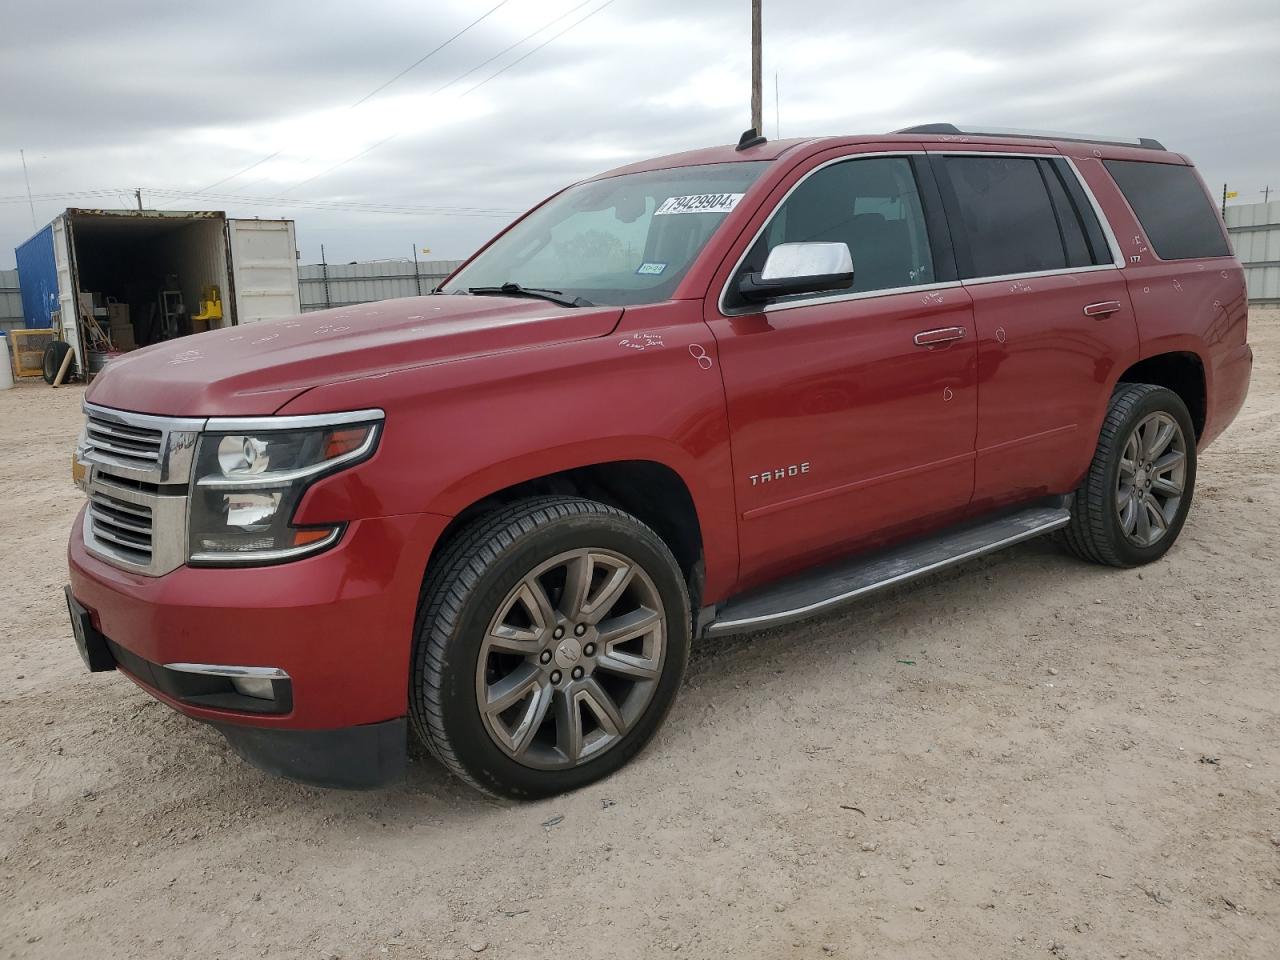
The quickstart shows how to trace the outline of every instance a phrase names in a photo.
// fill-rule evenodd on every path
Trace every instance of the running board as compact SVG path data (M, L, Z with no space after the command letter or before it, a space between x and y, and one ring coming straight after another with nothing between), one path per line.
M1070 521L1070 510L1053 506L1038 506L945 533L938 537L909 543L786 581L728 601L715 612L715 619L705 627L704 636L717 636L771 628L825 612L874 591L890 587L1061 528Z

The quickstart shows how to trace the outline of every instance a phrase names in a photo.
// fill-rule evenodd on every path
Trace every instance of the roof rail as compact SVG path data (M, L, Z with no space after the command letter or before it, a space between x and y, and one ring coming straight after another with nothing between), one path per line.
M1166 149L1159 141L1149 138L1133 138L1089 135L1008 128L963 129L952 123L928 123L891 131L896 134L927 134L993 136L1068 141L1138 147L1147 149L1162 150Z

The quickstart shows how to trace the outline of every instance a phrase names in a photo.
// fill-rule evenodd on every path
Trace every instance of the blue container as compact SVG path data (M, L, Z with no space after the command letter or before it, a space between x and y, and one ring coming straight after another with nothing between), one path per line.
M51 224L15 249L23 309L26 327L30 329L46 329L52 326L52 314L59 309L57 273L53 242L53 228Z

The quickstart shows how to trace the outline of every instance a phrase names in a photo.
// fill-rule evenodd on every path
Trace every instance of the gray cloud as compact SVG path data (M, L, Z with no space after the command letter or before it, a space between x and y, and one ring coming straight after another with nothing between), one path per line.
M604 1L599 0L435 97L430 94L581 0L514 0L439 54L359 109L348 106L484 11L493 3L315 2L297 6L230 0L214 4L61 1L8 10L0 47L0 198L25 193L16 150L25 147L35 194L111 188L199 189L278 151L279 157L216 188L214 193L332 201L522 209L570 181L635 159L734 139L746 124L747 3L621 0L465 97L460 95ZM773 74L779 73L783 136L885 131L908 123L938 120L1153 136L1193 157L1215 190L1225 179L1248 201L1267 183L1279 189L1280 9L1272 0L1142 3L920 2L891 8L814 0L766 0L766 129L774 135ZM165 207L224 207L235 216L293 216L305 261L317 259L321 242L333 261L407 255L411 244L428 245L437 257L465 256L503 220L456 216L402 216L165 198ZM32 232L27 205L0 202L0 265L12 264L12 247ZM394 139L325 176L296 185L394 133ZM73 201L49 200L36 205L40 225ZM79 205L125 205L125 193Z

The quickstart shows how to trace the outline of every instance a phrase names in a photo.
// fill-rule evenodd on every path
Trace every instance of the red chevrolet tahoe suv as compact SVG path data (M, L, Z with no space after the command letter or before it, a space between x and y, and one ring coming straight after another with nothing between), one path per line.
M892 134L769 142L749 131L739 143L634 164L564 189L510 225L429 296L326 311L159 344L116 361L88 389L76 468L89 499L70 536L68 598L76 640L91 670L118 670L179 712L215 725L245 759L282 775L338 787L375 786L403 772L409 727L455 775L492 794L533 798L576 788L621 767L651 738L676 697L693 638L777 626L976 555L1052 531L1081 559L1123 567L1152 562L1173 546L1192 503L1197 454L1231 422L1245 398L1251 366L1244 278L1211 199L1189 161L1154 142L968 131L940 123Z

